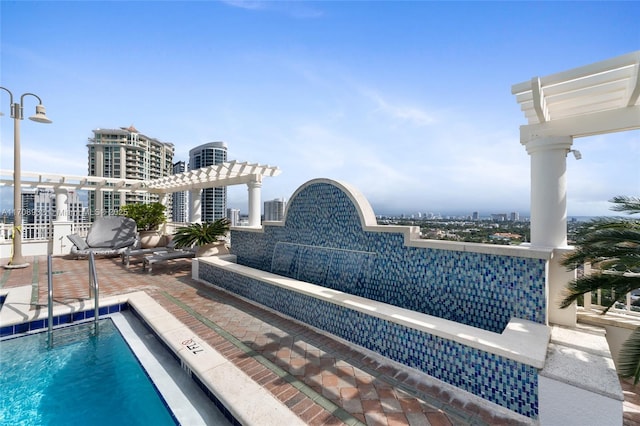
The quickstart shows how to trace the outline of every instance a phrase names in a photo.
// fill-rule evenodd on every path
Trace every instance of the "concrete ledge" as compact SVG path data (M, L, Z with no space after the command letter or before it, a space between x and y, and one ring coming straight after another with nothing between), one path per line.
M46 305L37 305L35 309L31 309L31 301L32 285L24 286L7 289L5 302L0 310L0 327L10 326L36 320L45 320L48 316L48 309ZM53 308L53 317L76 313L94 309L94 300L90 299L84 301L65 304L56 304ZM117 305L128 301L128 295L120 295L102 298L99 303L101 307Z
M613 326L633 330L640 326L640 316L620 314L610 311L603 315L600 311L579 309L577 313L579 322L599 326Z
M204 383L220 400L240 423L246 425L274 426L289 425L303 425L304 423L283 404L205 342L196 336L191 330L163 308L143 291L129 294L128 303L141 315L162 341L178 355L184 365Z
M547 359L544 369L540 371L539 388L541 424L583 424L616 425L622 424L623 406L624 397L603 330L595 327L586 327L573 329L557 326L553 326Z
M538 368L542 368L545 363L547 345L550 337L550 329L545 325L521 319L513 318L501 334L495 333L444 319L405 309L289 278L226 261L219 258L203 258L198 261L211 264L216 267L316 298L376 317L412 328L468 346Z
M625 400L605 336L604 330L579 328L573 329L557 326L552 326L551 343L549 344L547 361L544 368L540 373L541 376L561 381L597 394L620 401Z

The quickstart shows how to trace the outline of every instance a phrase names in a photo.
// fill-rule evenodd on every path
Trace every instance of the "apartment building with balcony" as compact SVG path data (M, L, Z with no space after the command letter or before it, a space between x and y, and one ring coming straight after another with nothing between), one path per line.
M94 136L88 140L88 176L142 180L158 179L173 174L173 167L174 145L140 133L134 126L113 129L93 129ZM124 192L114 190L91 191L89 197L89 212L90 216L109 214L117 211L123 205L133 203L158 201L157 196L148 193Z

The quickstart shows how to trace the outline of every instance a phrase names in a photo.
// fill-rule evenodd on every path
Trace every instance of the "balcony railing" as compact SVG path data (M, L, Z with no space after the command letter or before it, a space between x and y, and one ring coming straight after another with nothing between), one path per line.
M47 241L53 239L53 227L52 223L40 224L27 223L22 225L22 237L23 241ZM10 241L13 237L14 227L12 223L0 223L0 242L5 242ZM74 223L72 226L72 233L76 233L83 237L86 236L91 225L88 221L81 223Z
M51 224L34 224L28 223L22 225L22 235L23 241L45 241L51 239L53 234ZM0 241L5 240L10 240L13 238L13 234L15 230L13 224L2 223L0 226Z
M607 291L597 290L599 291L584 294L583 303L578 305L582 306L587 310L595 310L600 311L604 309L603 300L610 300L616 297L615 292L608 293ZM608 311L613 313L629 315L640 318L640 307L633 304L636 299L640 299L640 293L636 294L633 291L626 294L624 303L616 302L614 306ZM582 273L586 276L590 275L592 271L590 264L584 264Z

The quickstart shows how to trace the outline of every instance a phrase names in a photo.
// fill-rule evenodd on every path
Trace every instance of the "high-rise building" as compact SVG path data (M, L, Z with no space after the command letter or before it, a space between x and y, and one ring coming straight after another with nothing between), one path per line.
M284 217L285 207L286 209L286 201L282 198L264 202L264 221L282 221Z
M22 212L15 212L22 215L22 222L26 224L32 223L36 223L34 214L35 210L35 201L38 191L33 189L30 189L21 191L21 200Z
M518 221L519 221L519 213L517 212L511 212L510 215L510 220L515 222Z
M23 213L23 223L38 224L48 225L53 220L57 217L57 211L56 196L54 191L50 189L38 189L23 190L21 195L22 199ZM68 220L76 223L84 222L84 206L77 191L68 191L67 198L66 208L68 208L67 216Z
M172 217L173 222L184 223L189 222L189 195L188 191L173 192ZM173 164L173 174L182 173L186 171L186 163L183 161L179 161Z
M227 219L229 220L230 226L239 226L240 222L240 211L241 210L237 209L228 208L227 211Z
M227 201L227 187L204 188L201 193L201 218L202 222L211 222L226 217ZM223 142L210 142L199 146L190 150L189 155L189 170L193 170L223 163L227 161L227 145Z
M491 214L492 220L495 221L501 222L506 221L508 217L506 213L501 213L497 214Z
M88 175L92 176L146 180L159 178L171 175L173 163L174 145L170 143L160 141L142 134L135 127L131 126L127 128L111 129L93 129L94 137L88 139ZM89 191L89 212L90 216L115 214L122 205L133 203L158 201L158 196L154 194L111 191Z

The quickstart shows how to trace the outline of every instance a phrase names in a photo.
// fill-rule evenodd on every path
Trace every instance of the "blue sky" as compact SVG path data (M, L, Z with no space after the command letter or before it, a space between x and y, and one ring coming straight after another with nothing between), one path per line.
M0 83L18 95L31 91L41 97L53 124L44 125L25 120L21 125L22 170L77 175L87 174L87 141L93 129L135 126L141 133L176 145L175 160L187 160L189 149L206 142L226 141L230 159L280 166L282 175L263 180L263 200L289 196L303 183L318 176L352 183L367 197L377 214L427 212L494 213L529 210L529 157L519 140L519 126L526 122L510 89L513 84L640 50L640 2L395 2L133 1L4 1L0 2ZM568 215L610 215L608 199L617 194L640 195L640 132L636 131L574 140L574 147L582 152L582 161L568 160ZM13 126L8 114L8 96L2 92L0 108L6 115L0 119L0 168L13 169ZM229 188L229 205L246 212L246 186ZM11 208L11 195L1 192L0 207ZM25 115L32 115L37 100L27 97Z

